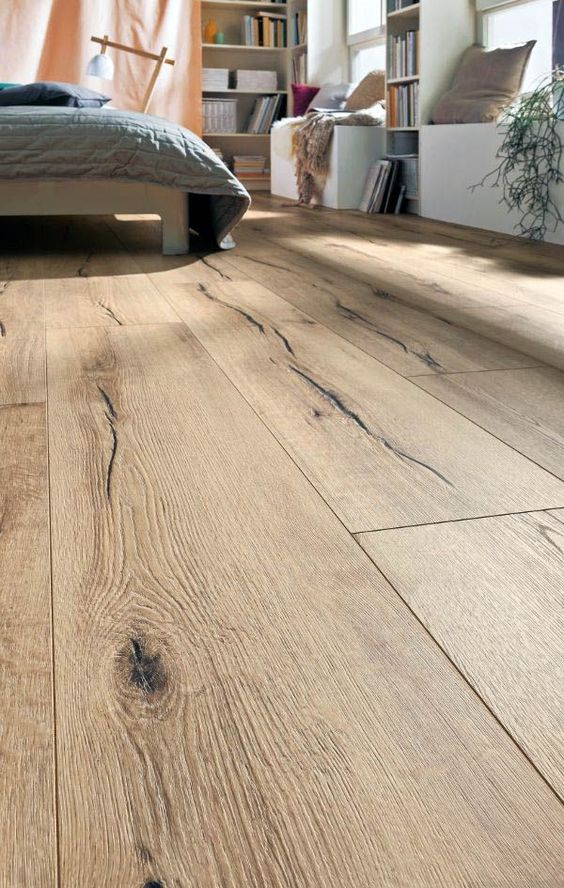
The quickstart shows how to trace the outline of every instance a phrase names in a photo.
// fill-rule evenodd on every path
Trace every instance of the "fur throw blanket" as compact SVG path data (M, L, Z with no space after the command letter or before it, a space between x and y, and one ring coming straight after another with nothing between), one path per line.
M323 112L311 112L294 125L292 141L295 164L299 203L309 205L322 191L328 171L329 157L329 150L335 126L381 126L383 121L366 112L360 112L339 116Z

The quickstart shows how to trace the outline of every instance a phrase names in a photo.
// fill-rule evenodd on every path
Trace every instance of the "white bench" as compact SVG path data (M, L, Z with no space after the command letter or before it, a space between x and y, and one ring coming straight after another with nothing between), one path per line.
M370 165L383 158L386 152L386 131L384 127L374 126L335 126L330 148L329 165L329 173L320 199L321 205L335 209L357 209L363 193L367 175ZM298 197L296 184L294 163L290 149L291 127L276 127L271 133L271 193L295 201Z

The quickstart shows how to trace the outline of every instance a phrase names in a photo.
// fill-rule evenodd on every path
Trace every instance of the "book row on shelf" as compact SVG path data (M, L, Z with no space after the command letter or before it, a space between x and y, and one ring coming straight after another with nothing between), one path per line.
M307 70L308 66L307 51L295 53L292 60L292 78L294 83L301 84L307 82Z
M392 78L399 78L418 75L419 66L418 62L419 56L419 30L407 30L404 34L390 36L388 42L388 53L389 75Z
M388 127L413 127L418 126L419 116L419 82L413 82L406 84L389 86L388 91Z
M278 89L278 75L276 71L270 70L254 70L239 69L232 71L226 68L203 68L202 75L202 87L204 91L224 91L228 89L255 91L273 92Z
M307 39L307 12L302 10L293 14L291 19L292 37L293 45L301 45L306 43Z
M247 132L260 134L265 133L269 133L272 125L279 115L282 107L284 96L280 95L274 96L265 96L258 98L255 102L247 127Z
M264 12L258 12L255 16L245 15L243 19L242 37L244 46L258 46L276 48L282 48L287 46L286 33L286 15Z
M417 156L395 156L390 155L385 159L380 161L370 167L359 209L367 213L400 213L407 197L417 197L417 189L418 161Z
M203 129L206 134L234 133L238 132L238 99L218 99L205 97L203 101ZM279 94L274 96L261 96L256 99L245 127L241 132L256 134L265 134L269 132L273 123L281 114L285 99L284 95Z
M234 155L230 164L233 172L238 178L250 182L268 182L270 178L270 173L269 162L266 156L260 155ZM227 162L222 149L218 146L210 146L220 160Z
M270 171L267 158L261 155L234 155L232 167L234 174L239 178L244 180L261 182L266 181L270 178Z

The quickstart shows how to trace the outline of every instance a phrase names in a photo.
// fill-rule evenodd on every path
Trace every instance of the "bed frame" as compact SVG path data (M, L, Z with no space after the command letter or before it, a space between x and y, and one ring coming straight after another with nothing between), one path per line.
M22 180L18 181L0 181L0 216L20 216L144 214L156 214L162 218L162 251L164 255L185 255L189 249L188 204L187 193L151 184L123 182L108 180Z

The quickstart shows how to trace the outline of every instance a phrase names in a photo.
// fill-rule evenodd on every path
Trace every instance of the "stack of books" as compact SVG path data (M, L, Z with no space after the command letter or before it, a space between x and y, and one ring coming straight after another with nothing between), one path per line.
M292 39L293 45L301 45L307 42L307 11L298 11L292 15Z
M240 179L258 182L262 181L267 182L270 177L270 171L268 167L267 158L264 156L233 156L233 173Z
M419 39L419 30L408 30L400 35L393 36L389 37L388 56L390 63L389 75L392 79L418 75Z
M293 82L299 84L307 82L307 51L294 53L292 61L292 74Z
M259 91L269 92L278 90L278 83L277 72L272 70L236 70L235 75L235 87L240 90Z
M286 15L260 11L255 16L245 15L243 18L243 43L248 46L259 46L275 48L281 48L286 46Z
M419 159L417 154L388 154L386 158L400 164L399 182L405 186L405 198L418 198Z
M258 98L255 102L247 127L247 132L259 134L268 133L273 123L276 119L281 109L283 98L282 94L274 96L265 96Z
M401 162L395 159L385 159L370 167L362 199L359 208L362 212L371 213L400 213L406 194L406 186L399 181Z
M390 86L388 92L388 127L415 127L419 125L419 82L414 82L400 85Z
M203 68L202 75L202 89L205 91L223 91L228 89L229 85L229 69L217 68Z

